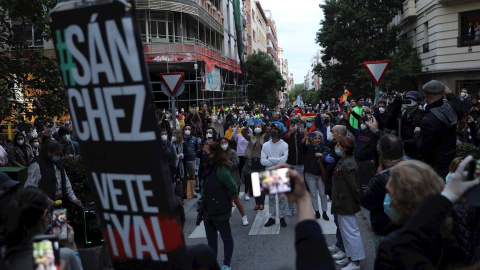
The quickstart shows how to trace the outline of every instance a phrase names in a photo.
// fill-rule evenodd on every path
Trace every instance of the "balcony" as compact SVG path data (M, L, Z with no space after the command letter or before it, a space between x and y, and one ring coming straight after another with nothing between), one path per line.
M457 47L475 46L480 45L480 37L477 36L475 39L473 36L459 36L461 37L457 37Z
M417 11L416 4L415 0L406 0L403 4L403 13L399 14L399 17L400 21L414 19L417 15Z

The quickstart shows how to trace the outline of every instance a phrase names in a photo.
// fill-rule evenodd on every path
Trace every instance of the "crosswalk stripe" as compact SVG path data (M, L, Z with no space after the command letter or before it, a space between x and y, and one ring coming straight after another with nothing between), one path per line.
M276 223L269 227L264 227L264 224L268 221L269 217L269 205L268 201L269 199L269 195L265 196L265 201L264 210L257 210L257 213L255 219L249 232L249 235L264 235L279 234L280 232L280 222L278 216L276 219ZM278 208L278 198L277 201L276 205L277 209L277 213L279 213Z
M206 238L205 226L203 220L200 225L196 227L194 231L192 232L188 238L190 239L197 238ZM240 192L239 194L239 198L242 198L244 193L245 192ZM232 215L236 208L238 207L232 207Z

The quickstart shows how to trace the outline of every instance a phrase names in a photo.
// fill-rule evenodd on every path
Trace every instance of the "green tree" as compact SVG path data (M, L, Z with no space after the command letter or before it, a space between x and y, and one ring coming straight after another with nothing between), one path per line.
M285 86L286 82L282 77L276 66L266 52L260 52L249 55L247 59L248 72L251 85L248 90L248 97L250 101L253 101L271 106L277 105L278 102L277 97L277 92L281 90L281 88Z
M314 67L314 72L322 77L322 98L339 97L345 86L355 96L361 95L374 97L374 83L361 63L366 61L385 60L391 60L390 72L388 72L382 81L380 88L389 91L402 85L402 82L415 82L415 74L421 67L418 57L405 47L408 42L405 38L399 38L400 26L390 25L394 17L402 8L403 0L380 1L374 0L327 0L319 6L324 10L325 19L321 21L321 29L317 32L316 41L323 48L322 60L324 64Z
M289 96L291 102L295 101L298 95L304 92L305 91L304 87L304 83L300 84L295 84L294 89L290 91Z
M54 117L64 115L67 111L65 94L55 58L50 51L50 56L43 48L43 40L50 40L48 13L56 4L57 0L0 0L0 56L0 94L1 98L0 105L0 121L5 120L14 121L15 117L24 116L28 118L35 116Z

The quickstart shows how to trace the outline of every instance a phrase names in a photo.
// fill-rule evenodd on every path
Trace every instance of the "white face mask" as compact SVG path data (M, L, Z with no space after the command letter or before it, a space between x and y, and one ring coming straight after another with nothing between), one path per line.
M174 141L175 143L177 139L175 138L177 137L172 137L171 140L172 144Z
M366 130L367 128L368 127L364 124L361 124L361 130Z
M17 142L19 145L23 145L24 141L25 140L17 140Z
M169 119L170 117L170 115L168 113L166 116L166 119Z
M214 136L211 134L207 133L206 136L207 139L211 138Z
M243 111L239 111L240 114L243 114Z
M40 144L38 143L40 142L36 142L32 145L36 148L38 148Z
M190 130L185 130L184 134L188 136L192 133L191 132Z
M38 134L35 129L34 132L33 130L31 134L32 136L33 137L37 137L38 135Z
M168 139L167 135L161 135L162 142L163 141L167 141L167 137Z
M464 92L462 92L461 95L462 98L465 98L467 94Z
M228 144L224 144L220 146L222 147L221 148L225 151L227 150L228 146Z
M385 108L381 107L380 106L379 111L380 113L384 113L385 112Z
M258 127L254 129L254 132L258 134L261 133L262 129Z
M67 121L66 120L65 125L69 125L70 123L71 122Z

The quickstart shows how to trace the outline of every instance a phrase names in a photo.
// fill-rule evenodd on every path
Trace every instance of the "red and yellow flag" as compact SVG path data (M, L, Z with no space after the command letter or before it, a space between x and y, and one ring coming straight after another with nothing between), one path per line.
M352 95L351 94L347 89L344 89L344 93L340 98L340 102L338 103L342 104L347 100L348 96Z

